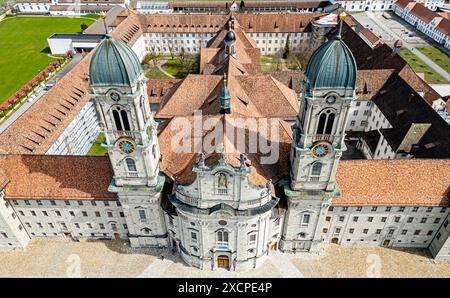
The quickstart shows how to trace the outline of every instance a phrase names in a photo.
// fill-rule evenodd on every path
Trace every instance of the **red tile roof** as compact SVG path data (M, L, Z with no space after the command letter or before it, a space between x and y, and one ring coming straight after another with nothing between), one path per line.
M10 182L6 185L6 199L75 199L86 200L90 199L107 200L114 200L117 198L115 193L111 193L107 191L108 187L113 175L109 159L108 157L66 156L36 155L0 155L0 186L6 177Z
M341 206L388 205L429 206L450 206L449 188L450 186L450 160L346 160L339 163L337 174L337 180L342 196L338 198L333 199L333 205Z

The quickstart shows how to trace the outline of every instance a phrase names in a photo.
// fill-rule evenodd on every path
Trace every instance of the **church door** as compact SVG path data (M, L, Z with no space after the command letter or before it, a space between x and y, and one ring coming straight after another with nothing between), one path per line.
M219 268L224 268L229 269L230 262L229 257L224 255L221 255L217 257L217 264Z
M332 238L331 243L338 244L338 238Z

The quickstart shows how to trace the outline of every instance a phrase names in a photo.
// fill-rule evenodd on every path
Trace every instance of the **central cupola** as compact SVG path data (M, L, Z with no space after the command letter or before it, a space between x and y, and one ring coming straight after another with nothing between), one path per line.
M312 55L308 63L305 73L307 81L307 90L313 90L328 89L332 88L341 89L355 89L356 81L357 68L354 56L341 37L342 25L345 15L340 15L340 24L337 35L332 39L328 41L318 48Z
M141 67L139 59L135 53L127 44L106 34L106 38L99 44L92 57L90 67L90 84L92 87L113 86L124 86L133 87L136 83L138 78L143 71Z

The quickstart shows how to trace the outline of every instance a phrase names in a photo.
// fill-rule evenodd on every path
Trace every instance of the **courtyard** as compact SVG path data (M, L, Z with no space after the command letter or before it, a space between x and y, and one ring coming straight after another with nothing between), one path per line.
M56 57L50 57L48 47L47 38L54 33L75 33L81 31L80 25L84 23L89 26L96 20L92 16L84 17L42 17L34 16L32 17L8 17L0 22L0 60L0 93L0 104L12 95L25 84L40 72L47 67L49 63L56 60Z
M261 267L252 270L237 272L220 269L215 271L198 269L186 266L180 258L169 250L153 249L130 249L127 242L115 240L74 242L66 239L53 240L49 239L36 239L31 241L25 251L0 251L0 277L190 277L194 278L221 277L239 277L243 278L268 277L450 277L450 261L435 261L429 258L427 252L423 250L392 249L380 247L348 247L331 244L324 246L319 254L300 253L296 254L284 254L276 251Z

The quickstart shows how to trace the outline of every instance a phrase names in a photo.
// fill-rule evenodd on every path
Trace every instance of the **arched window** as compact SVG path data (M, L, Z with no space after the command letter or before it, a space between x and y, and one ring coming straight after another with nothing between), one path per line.
M117 130L121 131L123 130L122 127L121 121L119 113L119 111L115 110L112 111L115 124Z
M228 232L223 230L221 230L217 232L217 244L220 245L227 245L228 243Z
M127 171L128 170L130 172L136 172L137 170L135 162L132 158L126 158Z
M319 120L316 133L319 134L331 134L332 132L334 122L335 118L335 113L332 112L332 110L326 110L321 113L319 117Z
M312 166L311 172L311 176L320 176L322 167L322 163L320 162L315 162Z
M127 131L131 131L127 113L126 110L122 109L120 106L118 106L114 108L112 112L114 120L115 125L117 130L119 131L123 131L123 130Z
M130 131L130 127L127 114L125 110L122 110L121 112L121 116L124 128L124 130L129 131Z

